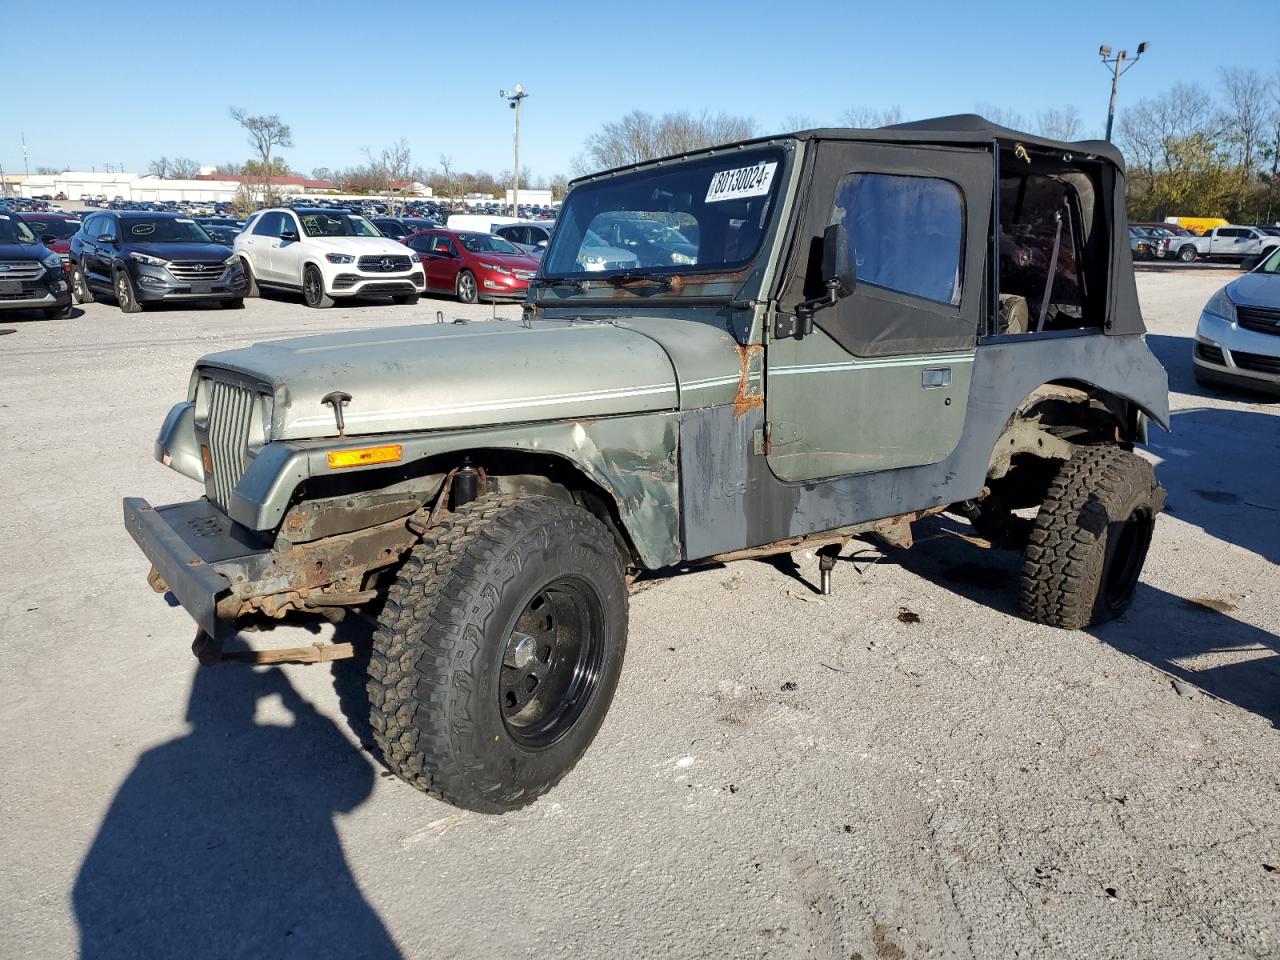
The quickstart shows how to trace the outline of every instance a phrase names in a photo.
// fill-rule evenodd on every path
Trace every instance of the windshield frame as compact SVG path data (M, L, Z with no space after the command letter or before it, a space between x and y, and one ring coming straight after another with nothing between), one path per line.
M1271 276L1280 276L1280 246L1273 250L1269 256L1262 259L1254 268L1251 272Z
M767 254L784 208L796 152L785 140L767 140L727 146L692 155L665 159L590 177L575 183L559 209L554 230L541 262L541 278L549 280L608 281L634 274L687 277L689 282L698 283L698 275L714 275L718 280L728 275L747 274L761 256ZM676 171L691 167L710 167L713 173L752 166L760 162L777 164L768 188L764 220L754 244L744 256L736 260L686 264L641 265L601 270L552 270L557 243L576 245L575 259L598 217L616 213L661 211L598 210L579 230L574 222L575 204L595 191L615 189L646 178L665 177ZM683 234L679 226L655 219L656 223ZM691 210L666 212L693 214Z

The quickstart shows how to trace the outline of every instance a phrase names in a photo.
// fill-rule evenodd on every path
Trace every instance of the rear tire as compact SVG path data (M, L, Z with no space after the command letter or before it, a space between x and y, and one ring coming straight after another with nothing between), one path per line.
M593 515L572 504L543 496L487 495L461 507L427 535L406 560L384 606L374 640L368 687L374 736L390 769L415 787L455 805L480 812L499 813L525 806L559 782L580 759L602 723L618 683L626 644L628 600L620 554L611 531Z
M1082 629L1121 615L1131 603L1152 537L1155 519L1165 500L1151 464L1136 455L1113 446L1080 447L1060 469L1049 490L1033 526L1024 555L1021 595L1022 610L1029 620L1067 629Z
M319 309L331 308L335 301L325 293L323 277L319 269L313 265L308 265L303 271L303 289L304 301L308 307Z

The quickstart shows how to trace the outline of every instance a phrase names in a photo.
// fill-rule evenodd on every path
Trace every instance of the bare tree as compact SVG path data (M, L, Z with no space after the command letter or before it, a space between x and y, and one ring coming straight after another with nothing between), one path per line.
M1079 109L1072 104L1064 107L1048 108L1037 113L1032 131L1048 139L1066 141L1077 140L1081 134L1082 121Z
M1016 130L1025 130L1028 126L1022 114L1013 109L984 102L975 105L975 112L994 124Z
M786 132L798 131L820 127L822 123L811 114L803 113L793 113L782 117L780 129Z
M895 105L885 108L877 108L861 106L852 106L845 109L840 116L840 124L846 127L865 129L870 129L897 124L903 122L903 115L900 106Z
M402 138L376 154L367 147L364 150L369 169L378 182L378 190L386 194L390 216L398 216L406 181L408 181L414 169L411 150L406 141Z
M249 115L243 108L231 107L230 116L247 132L249 143L258 154L263 192L263 202L268 206L272 206L273 194L269 172L273 169L272 153L277 147L286 148L293 146L290 127L281 121L278 115L262 116Z
M335 174L330 168L324 167L312 168L311 175L314 180L326 180L333 181L335 178Z
M635 109L618 120L605 123L599 131L588 137L584 145L584 155L574 163L584 172L626 165L665 156L678 154L751 137L757 132L757 125L751 117L705 113L695 116L683 111L656 116Z
M170 174L170 162L167 157L161 157L148 163L148 170L150 174L161 178L169 178Z
M199 166L198 162L192 159L184 157L178 157L171 162L170 169L170 176L174 179L194 179L198 174L199 170Z
M1243 208L1247 201L1247 196L1253 184L1258 147L1268 132L1269 120L1270 81L1255 70L1235 67L1219 70L1220 81L1225 100L1221 121L1225 137L1236 149L1240 175L1239 207Z

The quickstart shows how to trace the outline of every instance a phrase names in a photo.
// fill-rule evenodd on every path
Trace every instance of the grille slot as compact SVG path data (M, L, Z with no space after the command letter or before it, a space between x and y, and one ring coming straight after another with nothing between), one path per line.
M383 273L402 272L410 269L411 264L409 256L391 255L378 255L376 256L361 256L357 262L358 269L366 272Z
M39 261L29 260L25 261L0 261L0 279L9 280L35 280L44 274L44 268Z
M1232 350L1232 356L1237 368L1273 375L1280 375L1280 356L1271 356L1248 353Z
M1236 305L1237 324L1244 328L1274 335L1280 335L1280 309Z
M1226 363L1223 352L1219 347L1201 342L1197 342L1196 347L1196 354L1202 359L1208 362L1220 365L1225 365Z
M218 261L191 261L189 262L171 262L167 268L168 272L180 281L187 283L211 282L220 278L225 270L224 264Z
M208 492L216 504L226 511L229 505L231 494L245 472L247 447L256 396L253 391L232 383L213 379L209 382L210 396L207 434L213 465L213 474Z

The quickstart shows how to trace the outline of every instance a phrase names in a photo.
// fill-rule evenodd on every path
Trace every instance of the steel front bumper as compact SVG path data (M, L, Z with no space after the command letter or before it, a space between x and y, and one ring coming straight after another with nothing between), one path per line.
M252 533L233 523L206 500L156 507L141 498L126 498L123 503L124 521L127 530L153 566L160 583L152 582L157 589L170 591L201 628L215 640L219 640L231 628L231 622L218 616L218 603L230 595L233 584L257 579L271 564L271 553L254 540Z

